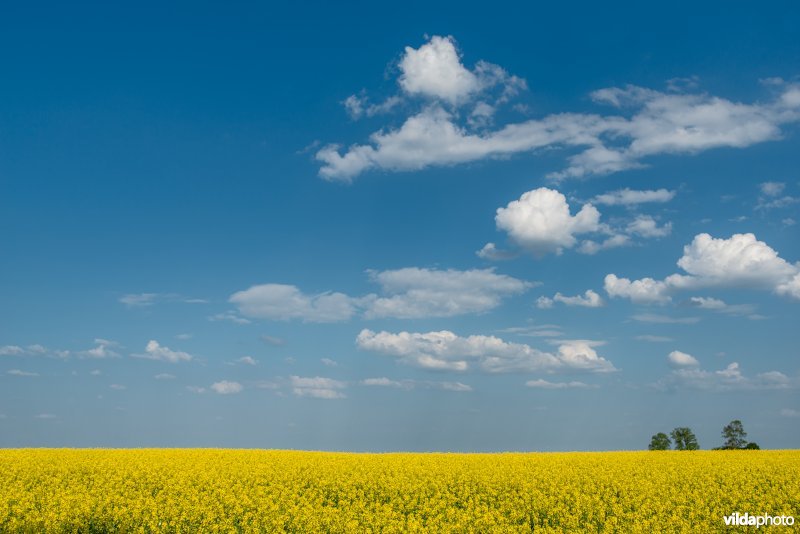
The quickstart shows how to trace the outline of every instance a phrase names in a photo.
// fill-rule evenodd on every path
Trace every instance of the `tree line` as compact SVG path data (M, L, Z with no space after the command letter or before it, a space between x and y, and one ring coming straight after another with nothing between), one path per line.
M671 431L669 435L660 432L652 436L651 441L648 447L649 450L669 450L673 448L674 443L674 450L699 450L699 445L696 436L690 428L686 427L677 427ZM713 448L712 450L718 450L761 449L756 442L749 442L745 439L747 435L740 420L733 420L723 428L722 435L724 442L722 446Z

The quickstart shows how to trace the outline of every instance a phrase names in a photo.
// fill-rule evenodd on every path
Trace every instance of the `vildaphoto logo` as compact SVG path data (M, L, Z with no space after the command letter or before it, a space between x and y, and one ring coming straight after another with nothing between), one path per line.
M793 526L796 519L792 516L771 516L766 514L756 515L751 515L748 513L741 514L738 512L723 517L726 526L754 526L758 528L762 526Z

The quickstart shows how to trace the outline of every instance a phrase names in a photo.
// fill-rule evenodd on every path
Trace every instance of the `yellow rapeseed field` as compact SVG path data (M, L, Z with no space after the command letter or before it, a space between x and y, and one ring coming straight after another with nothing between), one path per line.
M800 451L733 451L469 454L365 454L255 450L161 449L122 450L26 449L0 451L0 532L532 532L725 532L723 517L734 512L794 516L800 521ZM791 526L767 529L789 531Z

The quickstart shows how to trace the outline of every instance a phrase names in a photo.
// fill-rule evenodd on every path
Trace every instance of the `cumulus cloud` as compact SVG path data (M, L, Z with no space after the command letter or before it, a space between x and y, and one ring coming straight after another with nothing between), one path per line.
M370 103L366 96L350 95L343 103L348 114L352 119L357 120L363 117L371 117L390 112L402 103L402 99L397 96L393 96L378 104Z
M652 342L660 343L673 341L673 338L669 337L646 334L644 335L635 336L637 340Z
M171 363L176 363L184 361L190 361L194 358L189 353L172 350L165 346L160 345L156 340L150 340L145 347L145 353L141 354L133 354L134 357L161 361L165 361Z
M785 188L786 183L778 182L765 182L760 184L760 188L761 194L756 205L756 209L765 210L776 208L784 208L800 202L800 198L787 195L781 196Z
M555 353L539 350L524 344L510 343L493 336L476 335L461 337L449 331L418 333L402 332L398 333L374 332L364 328L357 337L356 344L359 349L391 356L406 364L432 370L462 372L474 367L488 373L515 372L607 372L616 370L611 362L599 356L588 342L579 340L562 342Z
M239 316L235 313L231 311L220 313L208 317L208 321L226 321L231 322L242 325L251 324L251 321L245 318Z
M154 376L154 379L162 381L163 380L170 380L175 379L175 376L171 374L167 373L161 373Z
M613 274L608 274L604 280L604 288L609 297L614 298L627 298L636 303L664 303L670 301L668 294L668 287L666 283L649 278L645 278L632 281L627 278L620 278Z
M677 192L662 188L657 190L632 190L628 188L618 190L609 192L596 196L591 202L595 204L614 206L618 205L629 206L645 203L663 203L671 201Z
M671 232L672 226L669 222L661 226L659 226L657 222L653 217L646 215L638 215L633 221L629 222L626 228L627 233L631 235L636 235L647 238L662 237L669 235Z
M640 314L631 315L631 319L639 322L657 324L695 324L700 322L701 318L692 316L686 317L676 317L659 314L645 313Z
M98 338L94 340L96 347L78 353L82 357L96 359L114 358L122 356L113 349L119 347L119 343L114 341Z
M53 358L66 359L70 357L71 353L69 350L64 350L50 349L40 344L31 344L23 347L16 345L8 345L0 347L0 356L17 356L48 357Z
M492 261L502 261L516 258L519 254L514 251L498 249L495 243L489 242L483 246L480 250L476 251L476 255L481 258Z
M502 85L507 93L514 93L525 86L524 81L509 74L499 66L482 61L477 64L474 70L469 70L462 64L460 55L452 37L432 36L428 42L417 49L406 47L404 54L399 63L400 75L398 82L402 90L409 95L417 95L453 104L462 104L477 94L492 86Z
M180 302L192 304L205 304L209 302L205 299L193 298L189 298L173 293L139 293L135 294L125 294L117 300L128 308L145 307L151 306L159 301L174 302Z
M272 346L282 346L287 342L283 339L278 337L267 335L262 335L258 338L266 344Z
M782 193L785 188L785 183L771 181L760 183L760 190L763 195L770 197L774 197L778 196Z
M225 395L234 394L240 393L243 389L243 387L240 383L232 381L223 380L218 382L213 383L210 387L210 389L219 394Z
M28 377L38 377L39 375L38 373L20 370L18 369L12 369L7 371L7 374L11 376Z
M797 382L779 371L771 371L757 374L751 377L743 374L737 362L733 362L723 369L715 371L708 371L696 367L676 369L655 384L655 388L664 390L675 389L691 389L720 392L729 391L754 390L771 390L792 389L798 386Z
M462 271L452 269L444 270L411 267L394 270L369 271L370 280L380 286L380 295L372 294L361 297L351 297L341 293L325 293L318 295L306 295L294 286L275 284L258 285L236 293L229 300L239 307L241 314L253 317L272 319L300 319L306 322L331 322L347 320L360 313L366 318L407 318L446 317L471 313L482 313L497 307L504 298L524 292L534 284L496 273L491 269L477 269Z
M722 300L710 297L691 297L687 302L689 306L731 315L747 315L754 317L753 313L757 307L750 304L729 304Z
M365 311L365 317L372 318L394 317L399 318L447 317L469 313L481 313L497 307L504 297L519 294L527 290L532 284L504 275L497 274L491 269L477 269L465 271L424 269L420 268L405 268L396 270L377 272L370 272L371 279L379 284L384 295L371 300Z
M691 244L684 247L684 254L676 263L686 274L673 274L661 281L648 278L633 281L610 274L605 277L605 288L610 297L628 298L634 302L643 303L664 303L671 300L671 294L680 290L722 287L740 287L770 290L778 294L800 300L800 267L791 264L779 256L776 251L763 242L757 240L754 234L735 234L728 239L714 238L707 233L696 235Z
M137 294L127 294L119 298L119 302L129 307L140 307L151 306L155 301L159 294L155 293L141 293Z
M590 289L585 292L582 296L580 295L569 297L557 292L552 298L542 296L537 299L537 307L544 309L551 308L554 302L559 302L568 306L577 306L593 308L604 306L604 302L599 294Z
M319 173L324 179L348 182L367 170L409 171L434 166L452 165L555 148L568 148L567 167L548 175L554 179L576 178L611 173L644 166L648 158L660 154L693 154L719 147L741 148L780 138L782 126L800 120L800 102L797 85L784 84L770 88L776 95L765 102L743 103L701 92L688 84L666 92L634 86L604 88L590 94L594 103L612 109L611 113L559 113L515 123L511 122L491 130L483 130L488 121L481 119L494 111L475 106L471 113L458 113L457 107L472 103L490 87L502 87L498 101L506 101L525 87L524 81L509 75L499 66L480 61L473 70L464 66L452 38L435 36L418 49L407 47L400 61L398 84L407 97L422 97L424 106L413 111L398 128L384 127L373 133L366 143L353 145L344 149L337 145L326 145L315 156L322 164ZM352 100L348 106L352 114L361 115L367 108L359 100Z
M237 359L236 362L242 364L247 365L254 366L258 364L257 360L250 356L244 356Z
M694 367L699 366L699 362L696 358L689 354L677 350L669 353L667 357L670 366L678 368L690 367Z
M322 293L314 295L303 294L296 286L283 284L263 284L252 286L245 290L234 293L228 300L239 308L240 313L249 317L278 320L300 319L306 322L315 322L324 323L348 320L356 313L356 300L342 293Z
M552 382L541 379L527 381L525 384L528 387L540 389L549 389L553 390L566 389L583 389L597 387L579 381L561 382Z
M379 378L370 378L362 380L360 383L366 386L383 387L387 387L406 390L410 390L419 388L424 389L437 389L446 391L461 392L469 392L474 391L472 387L466 384L460 382L442 381L414 380L410 379L396 380L389 379L384 376Z
M578 236L588 234L601 234L600 238L584 239L576 249L580 253L591 255L603 250L631 245L634 237L649 238L663 237L671 232L671 223L660 225L652 216L640 215L624 224L616 227L600 222L601 214L591 203L584 204L576 214L572 215L570 207L565 196L557 190L544 187L524 193L520 198L497 210L495 220L498 230L505 231L512 243L540 258L549 253L561 254L563 250L575 247L578 243ZM485 259L504 259L515 256L513 251L499 251L494 243L488 243L476 254Z
M321 377L307 377L291 376L290 381L293 394L302 397L310 397L324 399L337 399L346 397L341 390L346 389L346 383L329 378Z
M505 231L514 243L538 256L550 253L562 254L563 249L573 248L577 241L575 235L600 231L600 213L590 204L585 204L574 216L570 212L570 207L564 195L557 191L543 187L524 193L520 198L497 210L495 219L498 229Z

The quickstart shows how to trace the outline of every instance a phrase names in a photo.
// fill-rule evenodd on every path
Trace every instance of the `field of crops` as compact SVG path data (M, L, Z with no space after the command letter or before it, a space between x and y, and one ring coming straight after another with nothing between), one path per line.
M723 516L732 512L800 516L800 451L729 451L495 454L362 454L242 450L28 450L0 450L0 532L283 532L520 532L539 531L672 532L679 531L712 532L724 530Z

